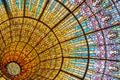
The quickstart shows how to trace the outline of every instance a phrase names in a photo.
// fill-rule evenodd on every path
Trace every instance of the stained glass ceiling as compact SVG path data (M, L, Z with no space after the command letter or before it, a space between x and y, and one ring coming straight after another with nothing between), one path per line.
M0 58L0 80L120 80L120 0L0 0Z

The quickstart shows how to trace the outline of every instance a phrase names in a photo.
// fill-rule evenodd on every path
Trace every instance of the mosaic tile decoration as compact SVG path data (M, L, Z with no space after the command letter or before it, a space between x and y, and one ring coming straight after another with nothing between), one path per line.
M120 0L0 0L0 58L0 80L120 80Z

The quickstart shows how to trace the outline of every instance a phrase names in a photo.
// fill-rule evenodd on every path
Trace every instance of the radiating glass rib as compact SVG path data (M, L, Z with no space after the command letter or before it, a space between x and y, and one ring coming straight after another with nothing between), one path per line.
M40 63L53 60L61 58L62 57L57 57L55 58L49 59L40 61L39 63L32 67L32 68L38 66ZM22 67L30 63L30 62L27 63L22 66Z
M24 4L23 15L21 28L19 38L19 40L15 48L14 55L15 57L15 52L18 45L21 40L22 26L23 28L24 21L25 11L26 13L25 8L26 4L26 0L24 0Z
M109 61L120 62L120 60L116 60L108 59L104 58L106 59L102 58L98 58L90 57L89 59L96 60L98 60ZM67 56L69 57L65 57L63 58L74 59L88 59L87 57L77 57Z
M65 73L78 79L82 80L84 79L78 76L68 72L63 70L60 70L60 71Z
M11 12L8 8L10 6L7 6L7 4L6 0L2 0L2 2L5 8L7 14L9 18L13 17L13 16Z
M4 7L6 11L7 15L9 19L12 17L13 17L12 14L8 8L7 3L5 0L2 0ZM12 22L10 21L9 20L10 25L9 29L10 27L10 31L11 43L12 41L12 32L11 28ZM10 46L9 48L9 57L10 55Z
M120 16L120 13L114 1L112 0L111 0L113 3L117 11L119 16Z
M40 20L47 6L49 2L49 0L47 0L44 8L43 9L43 10L38 19L39 20Z
M103 28L93 31L86 33L84 34L87 35L97 32L105 30L116 26L120 25L118 22L117 24ZM80 35L75 37L74 37L67 40L62 41L61 43L63 43L77 38L84 36L85 35Z
M12 14L8 8L8 7L5 0L2 0L4 7L6 11L7 15L9 19L13 17ZM10 26L10 31L11 41L12 43L12 31ZM9 20L10 24L11 26L12 24L11 20L10 22Z
M36 28L38 23L40 22L38 20L36 24L34 27L33 32L32 30L29 38L27 42L28 44L30 40L32 35L33 35L34 32ZM39 20L43 14L44 10L45 10L48 3L48 2L47 0L45 7L43 9L42 14L39 15ZM22 50L22 52L25 48L27 44L26 43ZM17 62L19 58L21 54L20 54L17 60Z
M71 11L62 3L58 0L56 0L58 3L62 5L65 9L69 11L69 13L62 19L50 29L52 30L56 27L65 19L71 14L73 14L74 11L80 7L78 6L81 6L84 2L84 1L80 4L72 11Z

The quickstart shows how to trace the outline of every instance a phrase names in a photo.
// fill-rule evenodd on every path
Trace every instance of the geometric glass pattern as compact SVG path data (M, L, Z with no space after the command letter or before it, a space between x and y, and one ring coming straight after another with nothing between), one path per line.
M0 80L120 80L120 0L0 0Z

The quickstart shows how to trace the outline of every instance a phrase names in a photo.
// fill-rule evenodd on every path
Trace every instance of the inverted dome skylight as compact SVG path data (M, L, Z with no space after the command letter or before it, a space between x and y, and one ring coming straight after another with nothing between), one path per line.
M0 0L0 80L58 80L120 80L120 7L120 0Z

